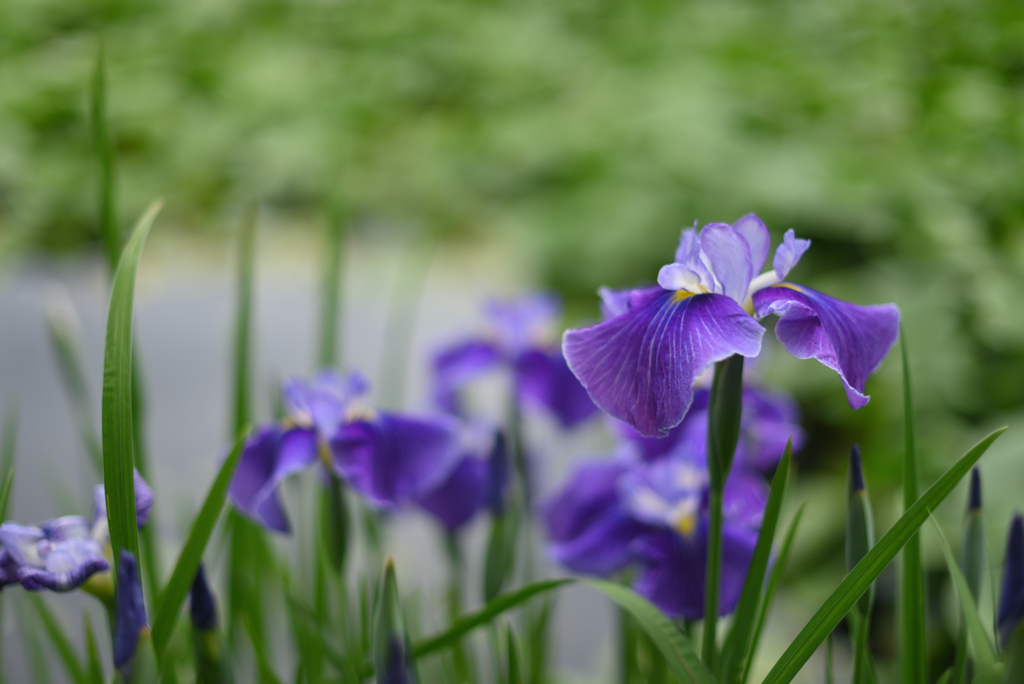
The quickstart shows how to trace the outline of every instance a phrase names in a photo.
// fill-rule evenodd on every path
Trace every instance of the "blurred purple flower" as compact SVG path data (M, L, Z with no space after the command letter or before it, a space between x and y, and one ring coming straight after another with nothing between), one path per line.
M444 410L457 415L462 415L458 394L463 386L487 372L504 366L513 373L516 392L520 402L550 411L567 428L573 427L593 415L597 410L586 391L570 370L558 347L556 325L561 307L557 297L541 294L506 302L492 302L485 308L490 330L485 337L469 339L444 349L434 358L434 394L437 404Z
M98 484L94 491L94 506L92 522L82 516L72 515L60 517L36 524L24 525L9 521L0 525L0 586L17 582L30 591L49 590L63 592L78 588L96 573L109 570L108 554L110 543L103 486ZM135 485L137 520L139 527L144 527L148 519L153 500L152 490L136 470Z
M790 228L775 253L772 269L758 276L769 252L769 232L759 218L749 213L731 225L716 223L684 230L673 262L659 271L658 286L622 292L601 289L603 311L608 319L592 327L565 331L562 348L569 366L599 407L649 437L662 436L682 421L693 398L693 382L709 365L735 354L750 357L759 354L764 328L754 319L777 313L776 335L786 350L798 358L815 358L839 374L851 406L858 409L868 402L863 386L896 340L900 314L894 305L860 306L836 300L800 285L782 282L810 245L809 240L798 240Z
M454 533L484 509L500 507L508 480L508 468L505 442L499 430L474 425L463 429L460 460L445 480L433 489L418 497L416 503L440 522L449 532Z
M287 416L281 423L262 426L248 440L229 492L233 502L244 513L269 528L281 532L288 532L290 527L280 499L279 486L287 477L316 464L342 477L362 496L377 508L388 509L413 500L439 485L459 463L458 422L448 416L418 417L375 411L362 403L369 384L358 374L343 375L334 370L323 372L312 381L291 380L283 387Z
M748 385L744 388L742 397L743 407L740 436L734 462L738 466L762 472L770 471L780 461L789 438L793 440L793 451L797 453L804 443L807 435L799 424L800 410L795 401L786 393L762 387ZM708 420L707 412L709 393L707 388L694 389L692 404L680 424L670 429L665 437L645 437L627 424L616 420L615 425L619 433L644 461L652 462L678 451L689 454L701 463L705 462Z
M703 462L681 451L647 463L627 458L581 465L544 511L550 538L549 554L552 559L577 572L607 576L632 564L639 568L633 587L670 615L696 619L703 615L705 565L707 540L707 472ZM755 544L767 496L767 487L759 476L736 469L727 481L724 495L723 560L719 610L723 616L735 609Z

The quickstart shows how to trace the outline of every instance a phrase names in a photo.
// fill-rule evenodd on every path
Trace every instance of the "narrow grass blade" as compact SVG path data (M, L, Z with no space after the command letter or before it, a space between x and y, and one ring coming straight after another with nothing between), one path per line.
M91 128L99 175L98 190L99 226L111 274L115 271L121 254L121 234L117 224L115 205L114 160L107 123L105 47L102 38L98 46L96 62L90 89Z
M925 684L927 667L925 653L924 576L922 565L920 535L913 534L903 549L902 580L902 681L906 684ZM908 510L918 498L918 472L916 454L913 407L906 337L901 329L900 340L901 344L904 410L904 443L903 478L904 510Z
M742 675L740 681L746 683L749 679L749 672L754 660L766 619L771 608L774 596L781 582L797 531L805 509L804 503L798 509L787 531L773 568L759 608L750 644L743 665Z
M242 453L247 433L244 429L236 440L228 457L224 462L197 516L193 521L188 537L169 580L158 602L152 626L153 643L159 658L163 657L181 606L191 586L216 523L224 506L228 489Z
M6 409L3 423L2 442L0 442L0 480L4 479L13 469L14 460L17 442L18 416L17 403L11 402Z
M105 684L102 666L91 619L88 613L84 613L84 629L86 644L86 653L87 657L86 672L86 680L87 684Z
M246 216L240 229L238 246L237 297L233 351L234 374L233 387L233 422L229 432L232 436L237 435L247 423L251 422L251 389L250 385L251 373L251 350L250 339L255 250L255 239L258 215L258 211L254 206Z
M135 512L132 405L133 308L136 271L147 236L162 203L158 201L152 204L138 221L117 268L112 289L108 318L104 360L104 373L102 407L102 435L104 462L104 482L107 500L108 521L115 564L119 562L122 548L139 557L138 533Z
M765 680L763 684L783 684L791 681L819 646L909 539L915 534L934 508L945 499L1005 428L1000 428L985 438L968 452L928 489L878 542L829 597L779 659Z
M632 590L616 583L600 580L586 580L581 582L600 591L630 613L636 623L647 635L658 648L671 670L680 682L690 682L694 684L714 684L716 680L699 657L686 637L664 614L659 608Z
M41 596L34 593L31 597L31 602L40 617L50 642L57 651L60 661L69 677L76 684L87 684L86 671L68 636Z
M257 641L254 637L251 624L248 619L243 619L244 626L252 644L257 661L260 681L269 684L284 684L274 671L266 656L265 650L259 646Z
M338 331L341 278L341 267L345 229L345 223L341 211L335 210L327 219L324 269L320 305L320 321L318 359L320 368L326 368L338 365Z
M490 622L496 617L538 595L573 582L570 578L537 582L497 596L478 611L463 616L453 621L447 630L441 634L426 638L414 644L414 655L418 658L443 649L453 644L464 635L476 628Z
M79 435L97 474L102 473L102 450L97 430L93 418L90 395L82 362L80 325L71 302L66 292L58 288L48 302L46 320L50 340L57 359L61 377L69 397Z
M790 440L774 476L757 541L744 584L740 599L734 614L732 625L722 653L719 679L724 684L736 683L751 642L751 637L769 563L777 524L782 505L790 469L792 445Z
M383 343L384 347L381 357L379 402L382 407L396 409L401 408L404 398L408 364L414 329L433 255L432 248L428 246L421 249L411 248L400 264L388 312Z
M5 519L8 505L15 475L15 470L13 467L8 471L6 476L0 484L0 522Z
M520 662L520 651L515 633L511 624L508 624L506 628L506 649L507 667L505 680L506 684L523 684Z
M826 641L825 646L825 660L826 680L826 684L834 684L834 674L833 651L833 639L831 634Z
M986 632L968 583L960 570L953 552L940 527L932 516L931 520L940 540L940 545L946 560L949 572L955 586L961 610L970 639L971 651L975 665L978 669L978 677L987 680L995 679L998 659L995 648Z

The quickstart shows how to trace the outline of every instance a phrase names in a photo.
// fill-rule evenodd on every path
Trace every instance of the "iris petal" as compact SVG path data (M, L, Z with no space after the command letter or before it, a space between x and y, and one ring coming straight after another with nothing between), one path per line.
M425 495L420 497L417 503L441 522L447 530L454 532L472 519L486 505L489 493L488 484L490 478L489 463L483 459L472 456L464 456L445 481Z
M515 367L520 395L524 401L550 410L565 428L570 428L580 423L593 415L598 410L587 392L569 368L560 351L548 352L538 349L531 349L519 355Z
M747 242L750 250L752 270L753 275L760 273L768 255L770 244L770 234L766 226L756 214L750 213L738 219L732 224L732 228L740 234Z
M707 522L705 518L700 524L692 537L686 538L665 529L645 536L636 545L637 551L643 560L634 588L672 617L681 616L690 619L699 619L703 616L707 549ZM719 616L731 613L737 605L756 542L757 532L728 524L723 527L721 578L719 590Z
M283 431L276 427L269 427L263 429L247 442L229 492L230 496L239 509L271 529L281 532L289 532L290 526L279 497L278 486L287 477L312 465L319 457L316 433L309 429L295 429Z
M545 505L544 516L550 537L549 558L575 571L603 576L610 574L628 565L632 560L630 548L637 536L651 528L632 519L621 506L617 484L619 477L629 468L625 464L614 462L587 463L576 469L560 492Z
M337 468L347 479L351 485L373 504L382 508L392 508L404 502L426 494L446 479L457 465L460 455L457 421L448 417L415 418L383 413L370 420L355 422L343 427L331 442Z
M492 368L501 361L501 356L492 344L483 340L469 340L446 350L437 355L434 360L434 400L442 410L455 414L461 414L458 398L458 390L466 383Z
M644 437L662 436L682 420L692 400L694 379L708 366L733 354L756 356L764 329L728 297L708 294L682 297L667 291L656 293L648 289L627 313L589 328L567 331L563 338L563 351L569 366L598 406L614 417L631 425Z
M702 228L700 236L701 247L711 262L714 276L721 286L721 293L739 303L745 299L750 282L754 276L753 261L750 247L743 235L727 224L713 223Z
M895 305L860 306L837 300L805 287L785 283L756 292L752 298L758 318L774 313L780 316L775 328L778 339L790 354L801 359L814 358L838 373L843 382L850 405L857 410L867 404L869 397L863 393L867 379L878 367L896 339L899 328L899 312Z

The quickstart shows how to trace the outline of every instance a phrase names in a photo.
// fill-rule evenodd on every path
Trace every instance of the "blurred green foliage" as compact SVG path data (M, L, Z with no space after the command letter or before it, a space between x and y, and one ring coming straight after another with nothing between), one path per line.
M535 267L542 282L567 294L575 318L595 315L594 287L648 283L672 252L680 227L757 211L777 236L790 225L815 244L794 278L859 303L898 301L912 344L924 458L989 415L1018 410L1024 400L1024 106L1024 6L1011 0L733 0L722 2L583 0L219 0L10 0L0 8L0 231L27 236L42 249L67 250L98 242L96 169L89 133L87 88L101 34L107 47L110 126L117 157L120 220L124 226L153 196L166 196L170 222L187 230L216 230L239 204L255 197L300 219L320 215L327 205L344 206L358 226L382 226L443 240L499 236ZM868 389L881 400L858 415L847 410L831 373L779 356L768 374L800 395L815 435L826 432L841 453L861 438L869 472L882 452L894 477L898 470L899 390L893 360Z

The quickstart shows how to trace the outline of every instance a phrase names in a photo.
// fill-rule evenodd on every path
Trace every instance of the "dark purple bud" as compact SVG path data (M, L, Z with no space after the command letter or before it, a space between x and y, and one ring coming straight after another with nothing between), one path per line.
M199 631L214 631L217 627L217 610L215 600L206 579L204 566L200 564L190 591L190 608L191 620L194 628Z
M978 467L973 467L971 474L969 499L968 506L968 512L980 511L982 504L981 492L980 471Z
M858 492L863 492L865 489L860 448L858 444L854 444L851 449L850 456L849 477L850 489L851 493Z
M998 613L997 625L1001 644L1005 646L1012 632L1024 619L1024 517L1017 513L1012 520L1003 568L1002 587Z
M137 560L128 550L121 550L115 594L115 625L113 638L114 664L118 670L130 669L131 663L134 658L139 637L143 630L148 629L146 611Z
M500 516L504 513L505 495L509 479L509 459L507 441L504 432L499 430L496 434L490 457L487 505L494 516Z

